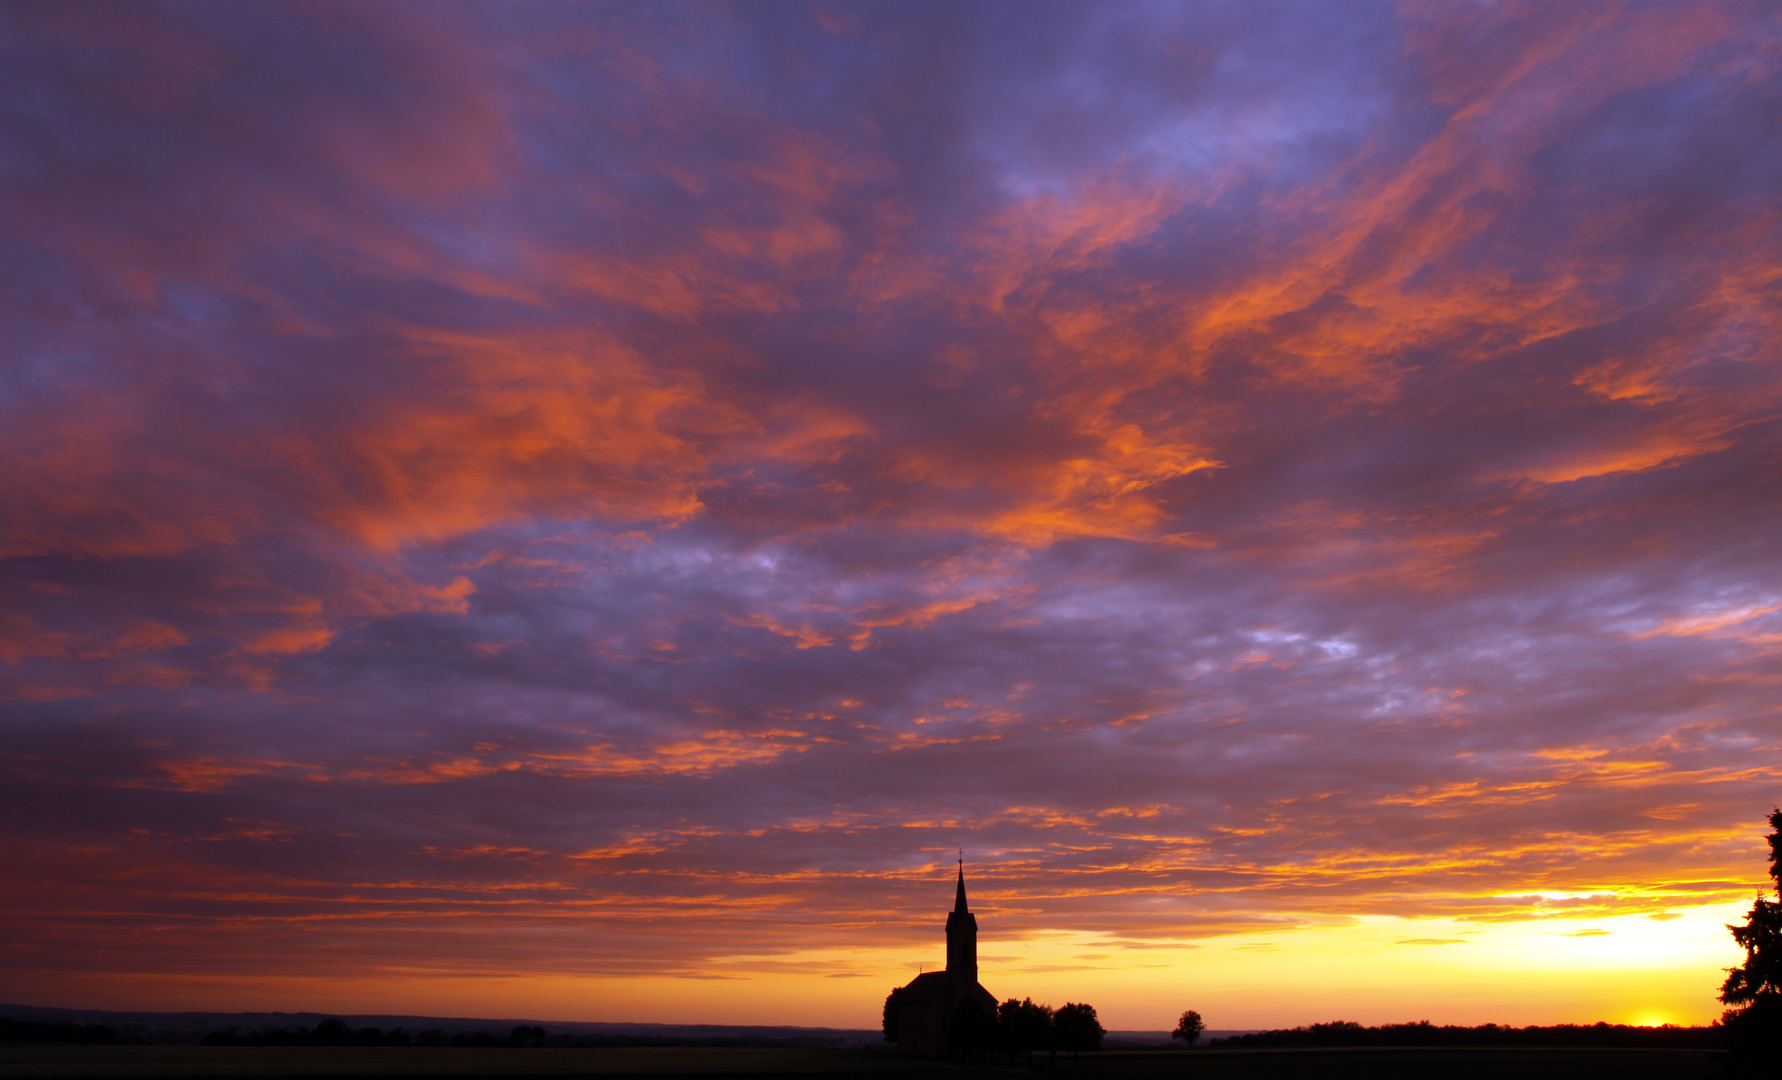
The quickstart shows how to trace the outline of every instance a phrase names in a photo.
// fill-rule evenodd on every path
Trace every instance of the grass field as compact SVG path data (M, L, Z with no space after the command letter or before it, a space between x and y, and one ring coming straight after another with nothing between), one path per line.
M1111 1080L1425 1080L1627 1080L1725 1080L1719 1056L1706 1051L1579 1049L1379 1049L1142 1051L1085 1055L1079 1063L1062 1057L1054 1068L1038 1061L1035 1072Z
M1719 1080L1726 1075L1714 1056L1704 1051L1371 1049L1112 1052L1069 1058L970 1067L917 1061L855 1051L760 1048L638 1048L548 1049L124 1046L0 1046L0 1078L53 1077L349 1078L416 1077L792 1077L808 1080L861 1077L870 1080L978 1080L1025 1075L1140 1080L1553 1080Z
M563 1076L630 1077L692 1076L789 1077L855 1076L884 1080L948 1070L944 1064L909 1061L893 1057L834 1050L766 1048L673 1048L513 1049L354 1047L57 1046L0 1046L0 1077L558 1077Z

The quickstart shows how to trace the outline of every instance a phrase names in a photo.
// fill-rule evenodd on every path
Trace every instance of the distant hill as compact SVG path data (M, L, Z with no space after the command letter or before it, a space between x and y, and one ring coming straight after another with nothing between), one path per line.
M1515 1027L1492 1023L1477 1026L1435 1025L1427 1021L1370 1026L1348 1021L1337 1021L1287 1029L1268 1030L1214 1040L1214 1046L1225 1049L1322 1049L1350 1047L1553 1048L1694 1049L1707 1050L1723 1048L1725 1031L1722 1027L1638 1026L1605 1023Z
M1180 1048L1183 1044L1172 1039L1172 1034L1169 1030L1149 1031L1123 1030L1109 1030L1104 1037L1103 1049L1132 1049L1170 1047ZM1210 1038L1230 1038L1254 1033L1261 1029L1209 1029L1203 1032L1197 1046L1206 1047Z
M410 1033L437 1028L449 1035L485 1032L504 1037L516 1026L542 1026L551 1034L642 1042L719 1044L738 1043L827 1048L848 1048L883 1042L880 1030L779 1026L696 1025L582 1022L521 1018L478 1018L303 1012L159 1012L70 1009L0 1003L0 1017L48 1023L99 1024L111 1027L123 1038L170 1044L195 1044L207 1033L233 1027L241 1031L310 1028L326 1018L338 1017L353 1027L403 1028Z
M442 1029L448 1036L481 1032L503 1037L516 1026L541 1026L552 1035L642 1043L673 1044L747 1044L821 1048L851 1048L883 1044L879 1029L841 1029L818 1027L664 1024L561 1021L530 1018L479 1018L303 1012L160 1012L71 1009L0 1003L0 1017L44 1023L101 1024L113 1028L121 1038L164 1044L189 1045L198 1043L207 1033L234 1028L240 1031L309 1028L330 1017L338 1017L353 1027L402 1028L412 1034L426 1029ZM1104 1045L1110 1048L1165 1046L1172 1042L1168 1031L1108 1031ZM1202 1038L1240 1036L1248 1031L1209 1031Z

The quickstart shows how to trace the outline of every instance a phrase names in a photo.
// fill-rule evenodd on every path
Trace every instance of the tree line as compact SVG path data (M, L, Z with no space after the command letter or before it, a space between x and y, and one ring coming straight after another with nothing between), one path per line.
M319 1022L314 1028L255 1030L244 1033L233 1027L207 1033L200 1041L200 1045L213 1046L387 1046L520 1047L544 1045L548 1033L542 1026L515 1026L505 1039L486 1032L448 1034L441 1028L424 1029L411 1036L402 1027L385 1030L374 1027L353 1028L342 1019L330 1018Z
M1209 1046L1231 1049L1325 1048L1336 1047L1565 1047L1667 1049L1714 1049L1723 1045L1723 1031L1718 1027L1643 1027L1601 1022L1591 1025L1568 1024L1519 1028L1492 1024L1474 1026L1434 1025L1427 1021L1369 1026L1347 1020L1212 1039Z
M1056 1009L1030 1000L1009 998L998 1006L993 1017L981 1011L969 1000L961 1002L948 1031L949 1043L966 1055L983 1054L1031 1055L1042 1050L1055 1059L1057 1054L1099 1050L1106 1033L1092 1004L1070 1002ZM899 1041L893 993L885 999L882 1028L887 1043Z
M328 1018L313 1027L241 1030L235 1027L212 1031L201 1037L200 1046L350 1046L496 1048L532 1047L575 1048L758 1047L821 1046L829 1043L805 1039L723 1035L675 1036L610 1033L550 1033L542 1026L517 1025L505 1035L488 1031L462 1031L451 1033L436 1027L411 1033L402 1028L353 1027L340 1018Z
M18 1020L11 1017L0 1017L0 1043L25 1044L114 1044L131 1041L121 1039L113 1028L107 1025L95 1024L82 1025L69 1022L43 1022Z

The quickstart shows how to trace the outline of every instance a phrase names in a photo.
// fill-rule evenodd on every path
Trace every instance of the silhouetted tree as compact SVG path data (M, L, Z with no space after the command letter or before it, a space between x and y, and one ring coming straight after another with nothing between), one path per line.
M1105 1031L1099 1023L1094 1006L1082 1003L1068 1003L1053 1013L1052 1026L1054 1045L1060 1050L1069 1051L1078 1056L1084 1050L1099 1050Z
M414 1039L414 1045L419 1046L433 1047L446 1045L447 1039L445 1031L440 1028L430 1028L419 1031Z
M997 1040L999 1048L1011 1054L1030 1054L1035 1050L1050 1047L1053 1010L1048 1006L1032 1002L1031 998L1018 1001L1012 997L999 1005L997 1020Z
M310 1034L311 1040L318 1045L349 1045L353 1040L353 1029L341 1018L328 1018L318 1023Z
M996 1048L998 1052L1016 1054L1020 1052L1015 1032L1015 1018L1018 1013L1020 1002L1016 999L1010 998L998 1005L996 1029Z
M884 1039L888 1042L895 1043L899 1041L897 1011L895 1003L898 991L894 989L885 999L882 1016L882 1027Z
M541 1026L520 1025L513 1028L510 1037L510 1044L515 1047L534 1046L541 1046L546 1036L545 1029Z
M1778 901L1770 901L1758 895L1744 925L1728 927L1737 943L1746 950L1746 963L1730 969L1720 995L1721 1003L1737 1007L1728 1009L1722 1017L1736 1050L1746 1054L1782 1057L1782 808L1767 817L1773 831L1766 837L1770 847L1769 874L1777 889Z
M1194 1046L1205 1029L1201 1016L1196 1010L1187 1010L1181 1016L1175 1029L1172 1034L1172 1039L1181 1039L1190 1047Z

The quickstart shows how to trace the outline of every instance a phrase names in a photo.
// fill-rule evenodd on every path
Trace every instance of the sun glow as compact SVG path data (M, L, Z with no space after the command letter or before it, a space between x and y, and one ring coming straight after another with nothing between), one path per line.
M1190 1005L1217 1029L1328 1021L1704 1023L1764 858L1755 823L1777 800L1778 549L1782 321L1776 317L1782 6L1774 4L1302 4L1285 20L1260 5L750 4L454 4L197 3L33 5L3 17L0 134L0 323L0 853L1 1001L199 1009L236 1006L872 1027L887 988L936 963L953 851L982 861L983 983L997 994L1095 1002L1113 1027L1157 1030Z
M1638 1011L1625 1021L1628 1025L1643 1027L1663 1027L1667 1025L1679 1025L1684 1023L1673 1014L1646 1009Z

